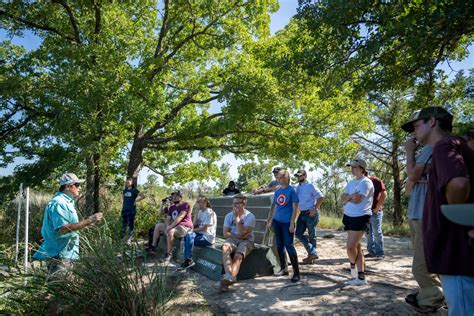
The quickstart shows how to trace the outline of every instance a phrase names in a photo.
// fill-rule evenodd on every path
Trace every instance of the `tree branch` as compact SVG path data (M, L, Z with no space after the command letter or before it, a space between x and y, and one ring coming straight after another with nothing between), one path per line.
M51 2L55 3L60 4L65 10L69 18L71 25L73 29L75 41L80 44L81 43L80 36L79 27L78 29L77 21L75 18L71 9L64 0L54 0Z
M162 26L160 30L158 42L156 49L155 48L154 58L158 58L162 53L162 48L164 39L166 35L168 28L168 22L169 0L165 0L164 3L164 13L163 17Z
M42 25L10 14L3 10L0 10L0 18L3 14L4 15L11 19L16 21L19 22L25 26L35 29L53 33L62 37L69 40L70 41L77 44L81 43L77 41L75 37L63 33L57 29L48 25Z
M95 29L94 31L95 35L99 35L99 34L101 31L102 24L101 21L101 9L100 4L94 1L94 6L93 4L95 15Z
M364 137L360 135L356 134L355 136L357 137L356 139L355 137L351 138L355 141L358 142L357 138L361 139L362 140L374 146L383 150L386 154L386 155L390 156L391 154L392 153L385 148L379 144ZM363 145L362 143L361 145Z

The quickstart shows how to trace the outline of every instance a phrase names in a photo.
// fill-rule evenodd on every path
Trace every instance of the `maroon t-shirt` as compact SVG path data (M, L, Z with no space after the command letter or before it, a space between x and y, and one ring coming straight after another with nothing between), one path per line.
M382 180L374 176L371 176L369 177L373 184L374 188L373 202L372 207L372 209L373 211L380 200L381 196L381 193L386 190L385 186Z
M186 215L179 224L186 227L193 228L192 216L192 212L190 207L188 203L185 202L177 205L174 204L170 206L168 210L168 214L172 219L173 222L179 214L183 211L186 211Z
M450 180L456 177L467 177L470 181L470 194L467 203L474 203L474 153L461 138L450 136L438 141L433 148L432 159L432 167L429 172L428 189L425 201L423 217L423 237L426 263L428 272L447 275L455 275L474 276L474 249L468 245L468 231L474 227L459 225L451 222L442 214L440 206L444 204L448 204L445 193L446 187Z

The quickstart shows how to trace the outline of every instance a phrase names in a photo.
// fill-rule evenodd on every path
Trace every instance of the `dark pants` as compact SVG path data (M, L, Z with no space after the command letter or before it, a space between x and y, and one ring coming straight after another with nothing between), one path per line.
M134 232L134 221L136 213L137 212L132 212L128 211L126 212L122 212L122 238L126 237L125 236L127 225L129 228L129 235L128 240L131 240L133 236Z
M278 252L281 257L285 248L289 256L297 256L296 250L294 246L294 236L289 230L290 223L284 223L274 220L273 221L273 226L277 248Z

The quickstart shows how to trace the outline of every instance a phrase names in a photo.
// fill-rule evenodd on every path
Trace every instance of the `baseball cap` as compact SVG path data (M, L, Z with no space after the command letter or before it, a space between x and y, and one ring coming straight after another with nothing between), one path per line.
M441 210L443 214L446 218L452 222L460 225L469 226L474 226L474 204L449 204L445 205L441 205Z
M364 159L357 158L357 159L350 160L352 161L346 166L357 167L363 167L361 168L367 169L367 164Z
M62 175L59 180L60 184L60 186L65 185L77 183L82 183L86 181L84 179L80 179L73 173L66 173Z
M298 177L302 175L306 175L306 171L304 169L300 169L293 175L296 177Z
M453 118L452 114L451 114L445 109L441 107L427 107L413 112L411 116L409 121L400 126L405 131L410 133L414 131L413 122L423 119L428 119L432 117L450 122L452 122Z
M283 168L278 167L274 167L272 171L274 173L280 172L282 169Z
M182 196L182 192L181 194L180 190L175 190L171 192L170 196L171 196L175 194L180 195L178 196Z

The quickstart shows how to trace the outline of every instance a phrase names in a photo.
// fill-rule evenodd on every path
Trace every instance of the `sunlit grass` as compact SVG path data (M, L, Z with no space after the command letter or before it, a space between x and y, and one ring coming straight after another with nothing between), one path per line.
M399 226L395 226L390 223L382 223L382 230L384 235L399 236L410 236L410 230L408 224L405 223ZM342 221L342 217L330 216L321 216L320 221L317 228L324 229L331 229L342 230L344 226L343 227Z

